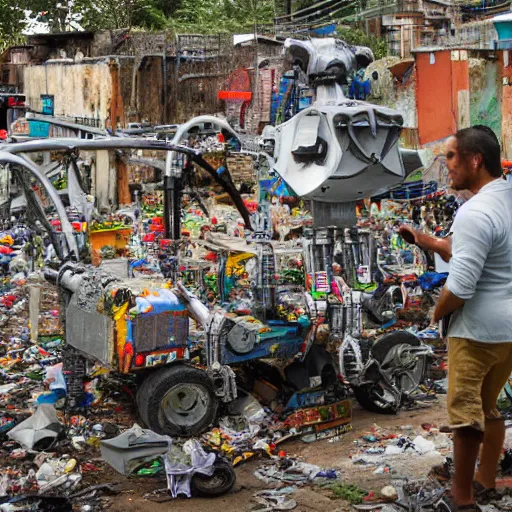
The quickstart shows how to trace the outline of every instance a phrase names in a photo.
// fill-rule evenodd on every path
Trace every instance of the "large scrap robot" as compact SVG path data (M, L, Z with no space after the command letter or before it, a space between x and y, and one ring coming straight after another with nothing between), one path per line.
M57 271L48 272L48 277L67 291L67 342L79 350L126 373L139 372L144 378L137 399L142 418L153 430L174 435L196 434L207 428L215 416L219 402L228 402L237 395L231 365L267 357L287 357L295 362L289 376L290 381L307 381L313 376L330 379L335 362L322 348L315 349L314 338L318 315L327 313L308 299L311 326L279 322L272 318L275 296L270 269L274 268L272 250L268 240L256 241L253 249L261 264L260 278L256 286L258 300L264 304L267 332L262 336L250 322L236 321L218 312L211 315L184 289L173 290L172 306L157 318L141 315L128 328L129 337L119 351L119 322L97 311L80 295L87 283L95 280L94 270L76 263L79 253L64 207L39 167L23 154L43 150L114 149L166 149L171 162L173 152L183 153L203 167L227 189L245 222L250 227L248 213L232 182L226 177L222 178L202 159L199 152L178 145L180 136L197 123L208 121L236 135L227 123L217 118L204 116L181 126L172 142L114 138L92 141L54 140L0 146L0 163L22 168L38 178L54 203L61 221L62 233L60 237L51 236L57 252L66 263ZM355 202L401 182L409 171L422 165L416 152L399 150L398 140L403 121L399 113L390 109L346 99L341 89L349 73L373 57L367 49L350 47L338 39L304 41L287 40L285 46L307 75L315 94L315 103L285 123L263 133L263 140L272 145L271 164L297 195L311 200L315 229L306 246L307 271L312 274L323 271L331 281L335 240L340 230L353 224ZM416 370L411 389L417 384L425 365L423 349L415 338L402 332L400 337L380 344L382 356L365 360L353 349L351 383L360 387L370 379L364 370L372 369L372 381L387 381L389 406L399 406L401 387L395 383ZM188 323L180 320L185 309L206 329L206 360L208 372L188 365ZM182 189L180 170L168 165L163 185L168 191L165 207L166 222L175 238L179 236L179 202ZM134 286L107 279L104 292L118 290L135 301ZM333 318L331 323L339 334L342 320Z

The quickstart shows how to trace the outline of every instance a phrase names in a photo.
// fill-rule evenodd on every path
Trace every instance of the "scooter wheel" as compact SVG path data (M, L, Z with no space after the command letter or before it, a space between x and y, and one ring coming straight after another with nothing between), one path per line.
M230 491L236 482L236 474L233 468L230 464L223 460L217 459L214 464L214 472L212 476L208 476L197 472L192 478L191 483L191 490L193 495L208 497L219 496Z

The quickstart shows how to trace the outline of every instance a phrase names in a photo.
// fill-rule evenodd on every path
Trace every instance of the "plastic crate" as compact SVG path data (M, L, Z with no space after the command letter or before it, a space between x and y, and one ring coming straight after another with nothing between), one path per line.
M29 121L29 133L30 137L49 137L50 124L46 122L36 121Z

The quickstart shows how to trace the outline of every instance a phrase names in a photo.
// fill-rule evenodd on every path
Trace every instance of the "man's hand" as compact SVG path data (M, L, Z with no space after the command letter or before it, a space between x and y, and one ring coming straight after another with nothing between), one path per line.
M452 255L451 246L451 237L441 238L435 237L414 228L408 225L401 225L399 228L399 234L407 243L416 245L424 250L436 252L446 263L450 261Z
M442 291L438 302L435 309L433 318L434 322L439 322L442 318L451 313L452 313L464 305L465 300L460 298L455 295L445 286Z
M409 244L416 244L416 240L417 230L407 225L401 225L399 228L399 235Z
M51 383L55 382L55 379L53 378L47 378L43 383L45 388L48 389Z

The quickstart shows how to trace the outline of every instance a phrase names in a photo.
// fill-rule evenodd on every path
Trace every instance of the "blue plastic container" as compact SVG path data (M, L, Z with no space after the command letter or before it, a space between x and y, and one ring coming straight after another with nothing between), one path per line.
M36 121L29 120L29 133L30 137L46 138L49 137L50 124L46 122Z

